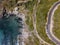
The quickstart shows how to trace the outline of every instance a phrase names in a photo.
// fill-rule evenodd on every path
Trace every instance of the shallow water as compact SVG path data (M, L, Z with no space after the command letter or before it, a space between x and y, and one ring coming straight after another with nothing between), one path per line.
M0 19L0 45L4 44L5 45L16 45L16 40L18 39L16 39L18 34L21 34L21 32L19 32L19 29L22 28L22 25L19 25L23 23L20 22L19 24L19 20L20 21L18 17L15 16L17 15L12 14L14 15L10 14L10 16L8 18L6 17ZM12 41L15 40L14 42ZM9 42L8 43L8 41L9 41ZM9 43L11 44L8 44Z
M0 32L0 45L2 45L2 41L4 37L3 31L1 29Z

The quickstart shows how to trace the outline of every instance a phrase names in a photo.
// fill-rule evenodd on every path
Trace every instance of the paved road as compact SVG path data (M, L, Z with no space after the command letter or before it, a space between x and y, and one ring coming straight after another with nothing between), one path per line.
M54 12L56 8L60 3L60 1L59 1L55 3L52 7L48 13L48 18L47 22L48 20L46 28L46 32L48 36L52 41L58 45L60 45L60 42L57 38L52 35L54 34L51 34L51 28L50 30L51 24L51 20L53 19L51 19Z

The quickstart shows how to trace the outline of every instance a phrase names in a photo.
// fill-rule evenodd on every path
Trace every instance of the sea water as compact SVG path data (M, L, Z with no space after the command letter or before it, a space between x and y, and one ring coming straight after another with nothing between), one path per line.
M0 30L0 45L2 45L2 40L4 39L4 35L2 30Z
M8 18L7 17L4 17L0 19L0 45L4 44L4 45L16 45L16 43L15 43L17 39L16 39L18 34L21 34L19 31L20 28L22 28L22 25L19 24L23 24L20 22L20 20L18 20L20 18L16 17L16 15L13 14L9 14L9 17ZM11 43L11 44L8 44L8 39L10 42L9 43ZM13 40L15 40L15 42L13 43ZM18 22L19 21L19 22Z

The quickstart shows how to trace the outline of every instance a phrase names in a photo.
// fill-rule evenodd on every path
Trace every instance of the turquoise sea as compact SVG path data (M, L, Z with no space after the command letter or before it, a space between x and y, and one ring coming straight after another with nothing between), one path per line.
M10 45L16 45L16 43L15 43L17 39L16 39L18 34L21 34L21 32L19 32L19 29L22 28L22 25L19 25L23 23L19 21L22 21L22 19L13 14L9 14L9 17L8 15L0 19L0 45L2 45L4 43L6 45L8 45L8 41L9 39L10 42L9 43L12 43ZM15 40L14 44L13 41L13 40ZM7 18L7 16L8 16L8 17ZM2 42L3 42L3 43L2 44Z
M3 30L2 32L0 29L0 45L2 45L2 41L4 38Z

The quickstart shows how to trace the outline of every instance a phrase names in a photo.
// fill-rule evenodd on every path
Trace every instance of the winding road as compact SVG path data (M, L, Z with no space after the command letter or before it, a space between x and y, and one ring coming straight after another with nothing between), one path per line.
M49 39L50 39L55 43L58 45L60 45L60 40L56 37L54 35L52 31L53 25L53 19L52 19L55 11L58 7L60 5L60 1L59 1L55 3L51 8L48 13L47 23L46 30L46 34L48 35ZM42 39L41 38L38 34L36 27L36 4L33 9L33 23L35 35L39 38L38 39L45 43L49 45L49 44Z
M60 1L59 1L55 3L50 9L48 13L47 24L46 28L46 32L50 40L51 39L56 45L60 45L60 40L56 37L54 35L52 31L53 25L53 16L55 11L58 7L60 5Z
M36 10L37 6L35 5L34 4L33 11L33 21L34 33L39 40L41 45L41 43L49 45L51 45L45 41L39 36L36 26Z

